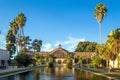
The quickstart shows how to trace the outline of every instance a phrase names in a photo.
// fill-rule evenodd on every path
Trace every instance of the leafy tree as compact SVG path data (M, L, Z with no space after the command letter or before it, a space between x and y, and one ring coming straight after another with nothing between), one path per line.
M40 52L40 51L42 44L42 40L39 40L35 39L34 41L33 39L32 45L32 49L34 49L34 51L39 52Z
M36 65L41 65L44 61L44 57L42 56L38 53L34 53L33 57L33 61L34 60Z
M15 57L16 63L17 61L18 66L23 66L27 67L28 65L32 63L32 60L30 55L24 53L20 53Z
M22 37L20 38L22 39L16 40L16 42L19 43L17 44L21 46L21 50L20 51L26 52L28 50L29 46L27 45L30 45L31 38L30 40L29 36L24 36Z
M107 8L103 3L99 3L95 8L94 13L94 15L97 20L99 24L100 30L100 44L102 44L102 25L101 24L104 16L105 17L106 16Z
M75 48L75 52L95 52L96 51L96 47L97 43L95 42L90 42L86 41L84 42L79 42L76 49Z

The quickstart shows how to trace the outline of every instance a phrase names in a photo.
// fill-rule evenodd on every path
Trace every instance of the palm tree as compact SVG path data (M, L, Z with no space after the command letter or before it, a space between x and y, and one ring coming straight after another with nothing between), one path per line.
M17 28L18 30L16 22L14 21L10 23L10 26L12 30L13 35L16 36L17 34Z
M18 29L17 24L14 19L13 23L12 21L9 26L11 27L12 33L15 37L15 39L16 51L18 54L18 46L16 42L17 40L17 36L16 36L18 32Z
M39 65L43 63L44 61L44 57L42 56L38 53L34 53L33 57L33 61L34 60L36 65Z
M16 40L14 35L12 34L12 30L10 29L7 34L6 37L6 50L10 51L10 56L11 58L14 53L15 55L16 50L15 43L16 45L15 40Z
M35 39L34 41L33 39L32 45L32 49L33 47L34 51L39 52L40 52L40 51L42 44L42 40L39 40Z
M17 16L15 21L16 21L18 28L19 26L20 32L20 37L22 32L22 36L24 36L23 26L24 26L26 22L26 18L24 14L23 13L19 13L21 14L17 14L19 15Z
M86 58L84 56L80 56L76 59L78 59L78 64L82 65L82 61Z
M112 61L113 54L110 49L108 45L106 44L102 46L102 59L106 60L106 66L109 67L109 60L111 59Z
M65 59L67 60L67 64L68 62L69 64L72 59L72 55L71 54L67 54L66 56L65 54Z
M107 42L111 51L112 51L113 55L111 59L112 59L113 63L113 68L114 66L114 62L116 59L119 53L120 48L119 50L120 46L120 29L115 29L117 30L113 30L108 36L108 38Z
M94 11L94 15L97 20L99 24L100 32L100 44L102 44L102 25L101 24L104 16L106 16L107 8L104 4L100 3L96 6L96 7Z
M17 25L18 34L17 41L17 42L20 42L22 39L24 35L23 26L25 25L26 19L25 15L22 13L18 14L18 16L14 19L16 20L14 20ZM19 47L19 50L23 49L20 47L22 47L20 43ZM21 35L21 33L22 33L22 34ZM18 44L19 44L19 43L18 43Z
M48 62L53 62L54 57L53 56L52 54L47 54L45 57L45 61Z

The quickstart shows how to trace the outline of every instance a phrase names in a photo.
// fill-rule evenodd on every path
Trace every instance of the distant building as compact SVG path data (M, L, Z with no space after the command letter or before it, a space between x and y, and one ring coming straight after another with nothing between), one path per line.
M8 60L11 58L9 57L10 55L9 51L8 51L1 49L0 50L0 67L2 65L2 61L3 61L5 66L6 65L8 64Z
M35 52L43 56L47 56L49 54L53 55L54 59L53 61L57 63L64 64L62 63L66 62L65 56L68 54L71 54L73 58L72 61L74 63L76 58L80 56L83 56L85 58L84 61L86 63L90 63L91 59L91 57L94 52L70 52L62 48L61 45L59 47L51 51L47 52ZM27 54L33 55L33 52L29 51L31 52L27 52Z

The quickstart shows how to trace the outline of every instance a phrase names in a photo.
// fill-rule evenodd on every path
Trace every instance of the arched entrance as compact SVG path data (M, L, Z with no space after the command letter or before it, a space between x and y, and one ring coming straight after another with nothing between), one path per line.
M61 60L57 60L59 61L56 63L61 64L62 63Z

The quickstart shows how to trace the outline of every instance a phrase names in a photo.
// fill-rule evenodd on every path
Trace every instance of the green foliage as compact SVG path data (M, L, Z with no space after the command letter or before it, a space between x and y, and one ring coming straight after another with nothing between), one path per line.
M99 3L95 8L94 13L95 18L97 19L99 23L101 23L104 16L106 16L107 8L103 3Z
M66 66L68 68L72 68L72 63L67 63Z
M52 62L47 62L47 67L53 67L54 66Z
M40 76L40 69L36 69L35 72L34 76L34 80L39 80Z
M17 62L18 66L23 66L27 67L28 65L32 63L32 59L31 59L30 55L23 53L19 53L15 58L15 59Z
M106 43L108 46L109 44L109 47L114 54L119 54L120 48L120 28L119 28L115 30L114 30L108 35L108 39Z
M29 36L22 36L21 38L16 40L16 43L21 46L20 53L22 51L24 54L28 49L29 44L30 45L31 38L30 40Z
M92 63L95 67L99 67L99 65L100 65L102 61L97 53L95 53L92 57Z
M90 42L86 41L84 42L79 42L76 49L75 48L75 52L95 52L96 51L96 47L97 43L95 42Z
M44 57L42 56L38 53L34 53L33 58L33 59L35 63L35 65L42 65L40 64L44 63Z
M84 59L84 57L83 56L79 56L78 58L77 56L78 62L76 63L82 64L82 62Z
M39 40L35 39L34 41L33 39L32 45L32 49L34 49L34 51L39 52L40 52L40 51L42 44L42 40Z
M114 66L114 62L118 56L119 55L120 47L120 28L114 30L108 35L108 39L106 43L109 47L108 47L110 51L112 56L111 55L111 59L113 62L113 68Z
M15 59L11 59L11 65L13 66L17 66L17 63Z
M7 42L6 46L6 50L10 51L10 56L11 58L14 53L15 55L16 49L15 43L16 44L15 40L16 40L14 35L12 34L12 30L9 30L6 36L6 44Z
M66 55L65 56L66 61L67 59L67 63L71 63L72 58L73 58L72 54L68 54Z

